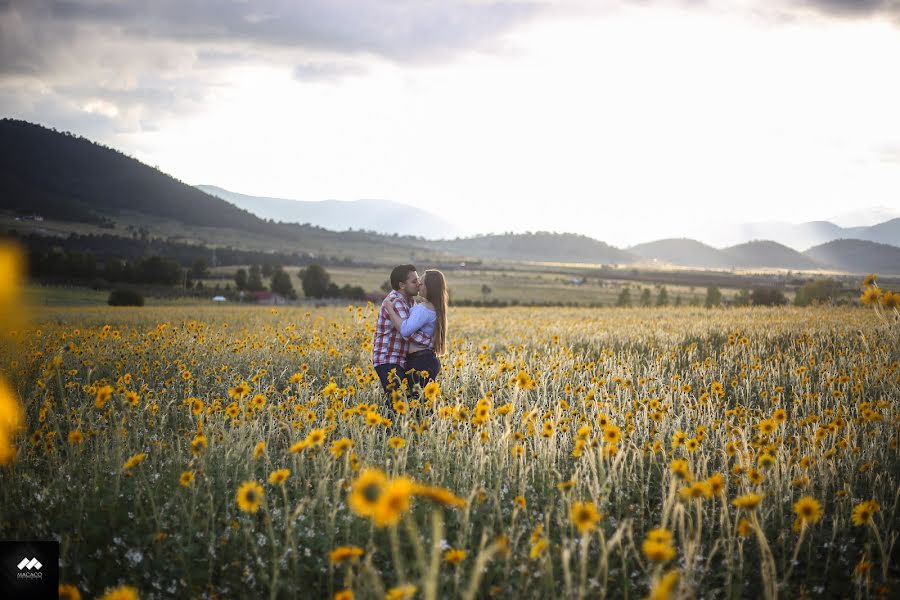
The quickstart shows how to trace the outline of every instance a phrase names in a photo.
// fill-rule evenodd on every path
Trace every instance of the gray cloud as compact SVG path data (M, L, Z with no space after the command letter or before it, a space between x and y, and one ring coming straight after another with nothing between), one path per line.
M239 64L264 64L285 67L297 80L329 83L366 73L363 63L370 55L401 63L447 60L459 51L487 48L498 35L543 10L542 4L527 0L254 0L0 0L0 111L43 122L48 117L67 123L85 114L85 106L102 102L112 107L106 117L96 113L84 117L96 132L110 125L123 130L140 130L175 114L187 114L202 109L204 96L221 83L223 70ZM41 103L28 101L23 95L40 96Z
M212 0L139 0L127 2L104 0L8 0L2 18L4 22L3 70L30 70L52 46L64 46L81 32L102 33L116 30L136 41L151 39L176 41L201 47L205 44L237 43L259 48L271 47L349 53L371 53L401 62L440 59L484 42L540 10L538 4L524 0L485 2L414 0L373 1L368 0L265 0L224 2ZM58 43L53 43L60 33L69 33Z
M800 4L812 7L822 12L832 15L846 17L886 16L895 19L900 18L900 0L801 0Z

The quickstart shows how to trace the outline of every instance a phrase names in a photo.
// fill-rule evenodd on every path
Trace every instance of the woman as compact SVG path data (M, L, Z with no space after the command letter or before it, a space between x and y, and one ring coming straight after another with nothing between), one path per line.
M448 291L443 273L429 268L419 282L418 294L425 300L413 306L407 319L401 319L391 303L386 304L388 315L395 327L405 339L419 330L427 336L431 337L432 342L430 346L424 346L411 341L409 345L406 367L409 374L410 390L416 385L424 387L439 374L441 366L438 356L444 354L446 348Z

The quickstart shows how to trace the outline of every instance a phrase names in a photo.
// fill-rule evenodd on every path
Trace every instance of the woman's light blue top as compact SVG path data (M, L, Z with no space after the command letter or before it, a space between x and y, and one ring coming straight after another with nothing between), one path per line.
M400 332L405 339L420 329L423 334L431 337L434 333L434 329L436 321L436 315L435 311L426 307L422 304L417 304L412 307L408 318L402 322Z

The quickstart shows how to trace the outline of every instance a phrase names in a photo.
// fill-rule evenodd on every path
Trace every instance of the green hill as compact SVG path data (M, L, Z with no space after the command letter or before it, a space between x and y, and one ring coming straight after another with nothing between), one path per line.
M900 275L900 248L890 245L861 240L849 239L843 239L826 243L809 249L803 254L819 262L838 269L856 273L868 273L872 272L880 274Z
M601 264L627 264L634 261L634 255L587 236L568 233L558 233L538 232L519 234L494 234L428 243L429 247L448 253L469 258L548 262Z
M729 256L735 267L796 269L798 270L823 268L822 264L805 255L779 243L770 241L753 241L723 249L723 253Z

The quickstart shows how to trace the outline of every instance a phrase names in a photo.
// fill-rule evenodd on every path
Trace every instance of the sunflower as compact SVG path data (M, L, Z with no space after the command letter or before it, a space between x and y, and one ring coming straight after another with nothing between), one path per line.
M671 596L673 590L678 582L679 576L679 570L670 570L655 584L646 600L668 600Z
M708 485L712 495L717 496L723 493L726 487L726 482L724 476L720 473L715 473L706 480L706 484Z
M540 538L534 541L529 553L529 557L532 559L539 557L546 549L548 545L548 541L544 538Z
M692 481L692 476L687 461L682 459L675 459L670 464L670 468L674 476L686 481Z
M311 446L322 446L324 442L326 435L324 429L314 429L309 432L305 441Z
M663 528L657 528L649 531L646 536L646 539L661 544L671 544L673 537L672 533L669 529Z
M596 528L596 524L603 518L592 502L588 501L586 502L576 502L572 504L570 511L570 519L580 533L584 534L591 531Z
M193 453L197 454L201 452L208 445L206 436L202 434L198 434L191 442L191 449Z
M285 480L289 477L290 473L290 469L279 469L270 473L268 480L270 484L277 485L283 484Z
M445 552L443 557L445 561L454 565L457 565L465 559L467 555L466 551L462 549L450 549Z
M732 501L733 506L742 509L750 510L756 507L760 503L763 498L762 494L751 493L740 496Z
M614 444L618 443L621 438L621 432L618 426L610 424L603 428L603 437L606 442L610 444Z
M878 502L874 500L868 500L858 504L853 508L852 515L852 523L856 526L862 526L873 521L872 520L874 514L880 510L880 506Z
M58 589L58 598L61 600L81 600L81 595L79 590L75 586L67 584L59 584Z
M877 275L873 273L869 273L864 279L862 285L863 288L873 285L877 279Z
M365 553L362 548L355 546L339 546L329 553L329 559L332 564L353 563L361 556Z
M441 393L441 389L439 383L432 381L427 384L423 390L423 394L426 399L430 401L434 401L439 397Z
M133 587L124 585L115 588L109 589L98 599L100 600L139 600L138 590Z
M345 453L349 449L354 445L351 439L345 437L333 442L330 447L329 451L335 459L340 459Z
M390 588L385 596L385 600L410 600L415 596L417 589L416 585L407 584L406 585Z
M392 437L388 439L387 444L392 448L398 450L402 448L406 443L405 439L400 437Z
M264 489L255 481L245 481L239 488L236 495L237 504L241 511L245 512L254 513L259 509L264 497Z
M265 451L266 443L263 441L259 441L255 446L252 454L254 459L259 459L264 455Z
M113 388L108 385L103 386L97 390L95 398L95 407L99 409L103 409L106 403L111 397L113 393Z
M194 480L194 475L193 471L187 470L183 471L179 478L179 482L181 486L186 487L190 486Z
M69 443L74 445L82 442L84 438L83 433L79 430L74 430L69 432L68 439Z
M661 543L647 538L642 545L642 550L645 556L651 561L659 563L664 563L673 559L676 555L676 550L668 543Z
M236 418L240 413L240 409L236 403L232 402L226 407L225 412L229 417Z
M122 468L126 472L130 470L138 465L146 459L146 453L139 453L130 457L124 464Z
M191 406L191 411L193 415L198 415L204 410L204 405L203 401L197 398L192 397L192 398L187 399Z
M767 453L763 453L758 457L757 462L760 467L766 468L771 466L775 463L775 459L772 455Z
M872 286L866 288L860 296L860 300L862 304L867 306L873 304L877 304L880 300L882 292L879 288Z
M809 496L803 496L793 506L794 511L798 518L804 522L810 524L815 523L821 519L822 513L822 508L820 502Z
M396 526L401 516L410 508L410 502L415 486L408 477L399 477L389 481L384 487L372 517L374 524L378 527Z
M354 600L354 594L352 589L344 589L337 591L334 595L333 600Z
M266 397L262 394L257 394L250 400L249 406L253 409L260 409L265 406L266 402Z
M424 498L436 504L450 507L461 508L466 506L466 501L444 488L440 487L416 485L412 493L416 496Z
M748 537L751 531L751 524L746 518L742 518L738 523L736 528L737 534L741 537Z
M896 308L900 307L900 293L897 292L885 291L882 296L880 301L883 308L890 309Z
M382 495L387 481L385 474L381 470L375 469L365 469L360 472L359 477L353 482L349 502L350 508L358 515L362 517L370 517L374 515L375 510Z

